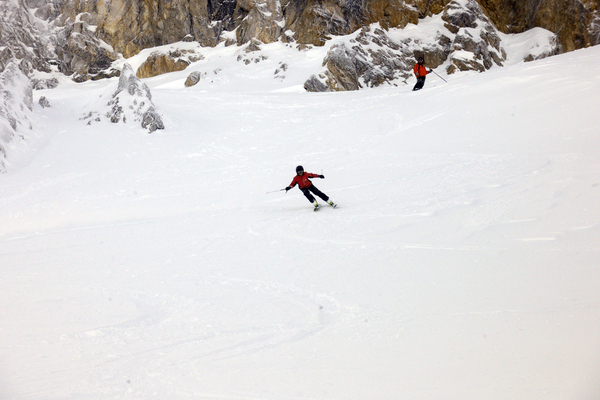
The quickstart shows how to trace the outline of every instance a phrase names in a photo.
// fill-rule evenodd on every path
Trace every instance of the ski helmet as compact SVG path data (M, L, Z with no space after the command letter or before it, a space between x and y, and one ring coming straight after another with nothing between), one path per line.
M418 56L418 62L424 62L424 58L420 56L419 58Z
M296 167L296 173L303 173L304 171L303 167L300 165Z

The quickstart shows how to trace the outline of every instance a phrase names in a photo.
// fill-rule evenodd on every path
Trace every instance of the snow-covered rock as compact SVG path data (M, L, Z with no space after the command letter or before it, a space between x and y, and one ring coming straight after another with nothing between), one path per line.
M454 0L444 10L442 18L445 22L445 28L451 32L449 51L449 65L446 69L449 74L453 73L457 70L474 70L482 72L489 69L495 64L501 66L506 58L506 52L503 48L497 30L475 0Z
M33 70L47 72L51 70L51 61L53 57L51 39L46 33L45 25L30 13L23 0L1 0L0 5L0 71L4 70L12 60L16 59L21 70L29 76Z
M410 75L408 71L412 68L413 56L411 50L402 43L395 43L376 23L374 29L367 27L363 28L355 38L349 40L347 44L342 43L333 45L328 52L323 62L324 71L311 76L305 83L304 87L308 91L333 91L356 90L365 87L374 87L400 79L406 80Z
M62 73L66 75L72 76L74 81L81 82L91 79L97 79L108 78L118 76L118 70L112 67L112 62L118 59L119 55L111 47L101 40L98 39L95 34L95 27L88 24L87 22L78 20L74 21L68 19L65 23L64 27L58 31L56 51L57 55L60 60L59 68Z
M415 26L405 29L382 29L381 24L374 24L370 27L364 27L353 35L348 35L346 39L332 40L327 54L323 61L321 70L309 77L304 86L307 91L332 91L355 90L366 87L374 87L384 84L395 84L398 80L406 82L412 77L412 68L419 56L424 57L426 66L430 68L443 67L448 75L455 72L472 70L483 72L495 66L503 66L508 54L502 40L511 38L497 30L475 0L454 0L447 4L443 12L431 17ZM527 37L523 44L531 46L527 49L523 48L522 60L528 61L559 53L560 49L556 36L548 31L538 28L533 35L520 34Z
M39 100L38 99L38 104L43 108L47 108L51 106L49 101L45 96L41 96Z
M101 96L99 101L94 107L94 109L86 113L82 119L88 120L88 124L107 120L113 123L127 123L136 122L140 124L142 128L146 129L150 132L160 129L164 129L164 124L161 117L152 101L152 96L147 85L137 78L130 64L125 64L122 69L116 90L113 85Z
M0 172L6 172L8 160L13 154L25 151L30 141L33 130L31 120L33 108L33 103L31 82L20 70L16 62L13 61L7 65L5 69L0 75Z

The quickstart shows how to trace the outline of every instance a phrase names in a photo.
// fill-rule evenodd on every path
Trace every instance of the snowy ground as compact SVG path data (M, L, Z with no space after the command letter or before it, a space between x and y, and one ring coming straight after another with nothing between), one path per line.
M35 93L49 98L53 108L35 110L45 134L29 157L0 177L0 303L0 399L243 399L596 400L600 395L600 93L600 46L526 64L518 63L482 74L468 73L447 77L448 84L431 75L420 93L405 85L346 93L308 94L300 89L307 72L297 54L272 47L277 57L248 65L215 56L197 64L208 73L197 87L183 89L187 71L146 80L168 128L150 135L137 126L102 124L87 126L80 120L87 104L116 80L62 85L57 89ZM338 209L325 208L316 213L299 191L266 193L289 185L297 164L326 177L314 183L340 205ZM274 78L274 69L287 60L286 78Z

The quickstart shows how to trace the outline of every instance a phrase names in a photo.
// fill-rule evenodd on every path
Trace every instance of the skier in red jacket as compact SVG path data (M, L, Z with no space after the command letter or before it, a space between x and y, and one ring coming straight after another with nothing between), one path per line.
M331 201L327 195L323 193L314 185L312 183L309 178L319 178L324 179L324 176L312 173L306 173L302 166L297 166L296 171L296 175L288 187L285 188L286 192L293 188L298 183L299 188L310 202L314 204L315 210L320 207L314 196L310 193L313 193L322 199L326 202L331 206L335 208L337 205Z
M431 70L432 69L428 70L427 69L424 65L424 61L423 57L418 57L418 61L416 65L415 63L414 69L414 73L417 79L417 83L415 85L413 89L413 91L419 90L423 88L425 82L426 76L429 73L433 71Z

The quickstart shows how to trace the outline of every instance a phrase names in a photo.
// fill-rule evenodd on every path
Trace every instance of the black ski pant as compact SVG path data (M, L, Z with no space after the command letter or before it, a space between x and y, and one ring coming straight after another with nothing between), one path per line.
M329 200L329 197L325 194L321 192L318 188L317 189L313 183L312 185L307 188L302 188L300 189L306 197L312 204L316 201L314 196L310 193L312 192L313 193L322 199L326 202Z
M417 82L414 87L413 90L414 91L422 89L424 85L426 77L424 76L417 78Z

